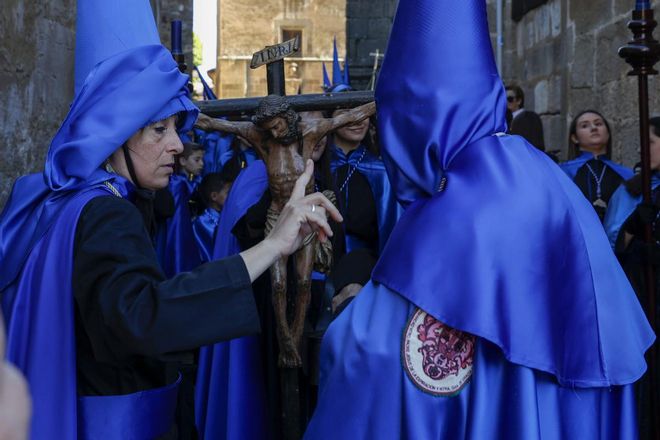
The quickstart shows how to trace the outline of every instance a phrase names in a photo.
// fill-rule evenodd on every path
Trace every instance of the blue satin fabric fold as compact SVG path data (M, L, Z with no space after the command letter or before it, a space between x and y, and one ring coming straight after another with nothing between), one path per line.
M574 179L579 169L587 162L595 157L592 153L583 151L577 158L560 164L560 168L572 179ZM622 178L625 180L629 179L635 174L631 169L616 163L609 159L603 156L599 156L599 159L614 171Z
M201 262L207 262L211 260L212 256L215 234L221 217L221 213L212 208L207 208L204 212L193 221L193 231L200 253Z
M181 374L178 379L171 384L164 387L125 395L105 396L84 396L78 398L79 415L78 420L78 438L82 440L107 439L138 440L155 439L167 433L173 426Z
M175 212L158 230L156 240L156 252L163 270L167 277L172 277L178 273L192 270L201 264L202 260L193 229L192 218L189 205L189 201L198 184L200 179L189 180L186 176L179 174L173 174L170 181L169 189L174 199Z
M554 374L562 385L585 387L627 384L636 380L645 372L644 352L655 338L633 291L613 253L597 217L578 189L548 157L516 136L490 136L472 144L455 157L447 177L446 189L430 199L420 200L409 206L397 225L373 273L373 279L387 286L448 325L489 340L499 346L511 362Z
M231 145L234 139L234 135L217 132L207 132L196 128L194 131L198 143L204 146L204 174L215 172L221 172L223 166L231 156L233 152Z
M202 439L252 440L261 440L269 438L264 375L258 337L250 336L212 345L201 348L195 393L196 424ZM230 231L240 218L244 216L248 208L256 203L267 189L268 183L265 165L262 161L257 161L242 171L232 187L225 203L216 235L213 257L217 259L240 253L239 243Z
M107 190L97 187L90 187L67 199L56 221L52 222L45 234L32 248L18 278L2 291L2 307L7 328L6 358L21 370L28 382L32 399L31 439L76 439L77 419L76 368L73 295L71 283L75 229L79 215L87 202L97 196L111 194Z
M495 64L489 33L481 30L488 27L485 2L481 0L446 1L442 0L400 0L376 91L381 152L392 186L400 203L404 206L422 197L429 197L437 191L441 184L443 171L448 170L454 157L471 142L498 132L506 132L506 95ZM471 29L467 33L457 29Z
M635 210L638 204L642 203L642 195L635 197L629 193L625 186L621 185L613 194L609 202L603 225L612 249L614 249L621 229L623 225L630 216ZM652 189L655 190L660 184L660 176L654 172L651 182Z
M559 386L553 376L533 369L508 362L498 347L484 339L477 339L470 382L454 397L433 396L419 389L409 377L402 364L402 340L405 326L417 307L383 285L368 283L358 296L330 326L322 342L319 402L304 438L308 440L415 439L476 439L528 440L537 438L547 440L582 439L637 439L633 386L582 389Z
M345 165L356 168L368 181L374 197L376 208L379 243L379 253L383 249L392 230L404 210L397 202L384 165L380 159L367 150L362 160L358 163L359 159L366 147L362 145L348 157L341 149L333 145L331 159L331 171L335 177L337 169ZM357 238L346 234L346 253L358 248L368 247ZM349 185L344 189L345 197L345 207L350 198L349 193Z

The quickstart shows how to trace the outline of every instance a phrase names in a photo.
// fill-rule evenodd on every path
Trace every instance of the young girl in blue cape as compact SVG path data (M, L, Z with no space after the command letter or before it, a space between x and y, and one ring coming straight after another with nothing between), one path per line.
M322 342L319 402L304 438L309 439L635 439L637 435L633 383L645 373L644 353L655 338L632 289L611 250L596 213L570 179L546 155L518 136L505 136L505 92L494 62L484 0L400 0L376 92L383 159L397 197L406 209L392 233L369 282L329 328Z
M178 380L167 375L167 362L184 360L194 348L260 331L251 282L276 260L299 249L304 236L316 230L322 240L332 233L326 219L326 211L338 221L342 216L321 193L304 197L304 188L314 172L311 160L273 230L261 243L232 257L208 263L168 280L158 263L146 226L152 221L153 191L166 187L172 174L175 155L183 151L178 133L190 130L199 112L187 98L187 76L181 74L168 51L160 44L151 8L147 0L85 1L77 4L76 93L68 115L50 144L43 173L18 178L0 221L0 292L7 329L7 358L27 377L33 404L31 439L147 439L176 434L172 429Z
M633 170L611 161L612 137L610 127L608 122L603 115L594 110L584 110L576 115L572 121L569 130L569 142L573 159L559 165L575 183L592 205L602 221L613 193L622 182L632 177Z

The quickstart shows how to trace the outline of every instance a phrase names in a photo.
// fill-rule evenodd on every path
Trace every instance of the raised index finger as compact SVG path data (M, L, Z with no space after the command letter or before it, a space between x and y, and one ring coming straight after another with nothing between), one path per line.
M293 201L303 198L305 195L305 190L308 183L312 177L314 168L314 163L310 158L306 164L305 170L301 176L297 180L292 191L291 195L290 200Z

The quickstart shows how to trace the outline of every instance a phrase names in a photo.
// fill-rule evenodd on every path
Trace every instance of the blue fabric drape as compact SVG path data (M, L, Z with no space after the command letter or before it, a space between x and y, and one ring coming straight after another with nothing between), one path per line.
M211 261L215 235L220 219L221 213L212 208L207 208L204 212L193 221L193 231L200 253L201 262Z
M308 440L425 439L492 439L513 440L618 439L637 440L634 390L632 385L607 388L582 388L560 387L552 375L507 361L497 346L484 339L477 339L470 382L454 397L440 397L425 393L413 384L402 365L401 351L403 330L410 316L416 309L415 305L383 285L371 282L331 325L322 343L319 402L304 438Z
M630 194L623 184L614 193L610 200L603 224L605 230L612 249L615 249L616 242L620 232L621 228L626 221L635 210L638 204L642 203L642 195L634 196ZM660 176L654 172L651 182L652 189L655 190L660 184Z
M181 272L189 271L200 265L202 261L193 230L192 218L189 205L190 199L200 181L199 177L190 181L185 175L175 174L171 176L169 188L174 200L175 209L173 214L158 230L155 244L157 255L162 268L167 277L172 277Z
M201 348L195 394L196 424L202 439L251 440L262 440L270 437L266 410L266 395L263 370L258 337L249 336ZM239 243L230 231L240 218L244 216L248 208L257 202L267 188L268 183L265 165L262 161L256 161L250 166L244 169L234 183L225 203L216 235L213 258L217 259L240 253Z

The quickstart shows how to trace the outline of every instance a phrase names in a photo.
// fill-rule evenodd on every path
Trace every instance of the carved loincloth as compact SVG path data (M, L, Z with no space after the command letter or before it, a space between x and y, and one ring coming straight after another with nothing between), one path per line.
M303 247L311 244L315 246L314 255L314 270L323 273L329 273L333 262L333 252L331 240L326 240L324 244L315 239L317 234L313 231L303 240ZM272 231L272 229L280 215L280 212L273 209L269 206L267 213L265 227L265 237ZM322 193L337 207L337 201L334 191L327 190Z

